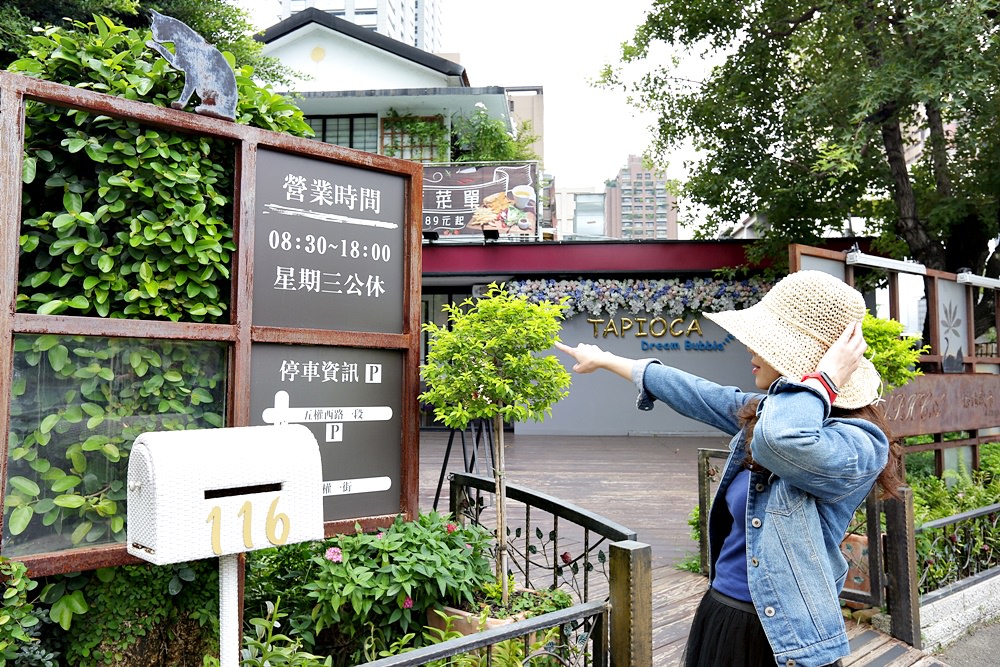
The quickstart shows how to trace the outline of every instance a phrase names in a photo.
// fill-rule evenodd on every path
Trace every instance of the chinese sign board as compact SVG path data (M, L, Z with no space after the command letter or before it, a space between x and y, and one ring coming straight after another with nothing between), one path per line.
M405 226L404 178L313 158L263 150L259 152L254 240L254 325L399 334L403 329L405 284L403 279ZM399 512L402 420L403 354L400 350L256 343L251 346L251 419L254 424L303 424L310 428L319 444L323 471L324 522Z
M518 165L466 166L424 166L423 191L423 231L433 231L444 237L459 237L482 238L483 230L496 230L501 238L529 239L538 237L538 220L541 212L538 199L537 165L532 163Z
M390 515L399 512L402 416L403 357L400 351L339 347L266 344L258 343L252 346L251 413L254 424L304 424L312 431L319 445L322 464L324 522L378 514Z
M404 180L398 176L262 149L258 154L258 166L254 258L253 321L255 325L401 333L403 317L404 213Z

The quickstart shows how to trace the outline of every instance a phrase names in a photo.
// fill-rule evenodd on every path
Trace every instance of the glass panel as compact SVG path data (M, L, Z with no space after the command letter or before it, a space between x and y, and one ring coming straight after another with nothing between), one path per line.
M355 118L354 129L354 134L352 138L352 147L369 152L377 153L378 149L378 118L374 116L368 117Z
M15 557L125 541L125 508L128 455L134 438L147 431L225 426L227 344L223 343L94 337L17 334L14 338L14 365L5 514L2 542L4 556Z

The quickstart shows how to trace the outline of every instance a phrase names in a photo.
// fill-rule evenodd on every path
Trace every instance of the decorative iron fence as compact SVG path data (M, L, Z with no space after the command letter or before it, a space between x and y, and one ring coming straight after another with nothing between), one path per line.
M1000 573L1000 502L988 506L928 522L915 529L915 543L918 567L918 589L921 597L947 587L952 587L969 578L993 571Z
M420 665L432 665L436 667L476 667L480 665L552 667L566 667L588 664L598 667L608 666L608 651L605 642L608 613L607 602L596 601L575 605L567 609L541 615L470 635L367 663L365 667L408 667Z
M560 646L589 647L581 652L583 665L602 665L609 655L616 665L641 667L652 664L652 606L651 547L636 541L635 532L615 522L549 495L509 483L506 487L509 572L519 584L529 588L559 588L570 593L577 603L566 612L593 604L610 606L609 623L598 623L593 612L586 618L569 615L581 623L570 628L572 637ZM450 512L461 520L474 522L491 529L495 529L494 479L482 476L457 472L450 475ZM560 621L561 633L567 633L567 626ZM547 614L530 620L541 620L552 615Z

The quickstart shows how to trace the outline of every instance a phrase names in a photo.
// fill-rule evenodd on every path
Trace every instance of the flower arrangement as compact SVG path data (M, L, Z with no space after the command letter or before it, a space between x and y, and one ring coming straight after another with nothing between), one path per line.
M413 522L398 516L391 525L376 532L365 533L358 527L356 533L339 535L325 542L321 551L313 557L313 580L303 587L315 602L312 614L317 635L317 647L333 653L348 652L354 664L385 649L405 634L412 633L419 637L429 609L447 605L472 604L475 592L494 578L488 557L493 537L485 529L474 526L458 526L448 515L432 512L419 515ZM328 631L325 639L319 634Z
M588 279L562 280L546 279L508 282L506 287L512 295L524 296L533 303L546 301L556 303L566 298L567 314L586 313L596 316L606 313L613 317L620 308L634 314L649 312L657 316L681 317L686 314L745 308L757 302L772 284L756 277L742 280L725 280L698 277L683 279Z

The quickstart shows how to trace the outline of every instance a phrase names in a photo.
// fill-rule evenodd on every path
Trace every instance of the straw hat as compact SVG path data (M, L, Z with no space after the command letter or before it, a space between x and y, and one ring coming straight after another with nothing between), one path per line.
M839 337L851 322L862 320L867 310L861 293L840 280L824 272L807 270L790 274L775 284L757 304L743 310L705 313L705 317L717 323L755 352L783 376L798 381L804 374L814 371L826 351ZM840 392L833 406L846 409L858 408L874 403L880 396L881 378L868 358L862 358L861 364L848 380L840 385Z

